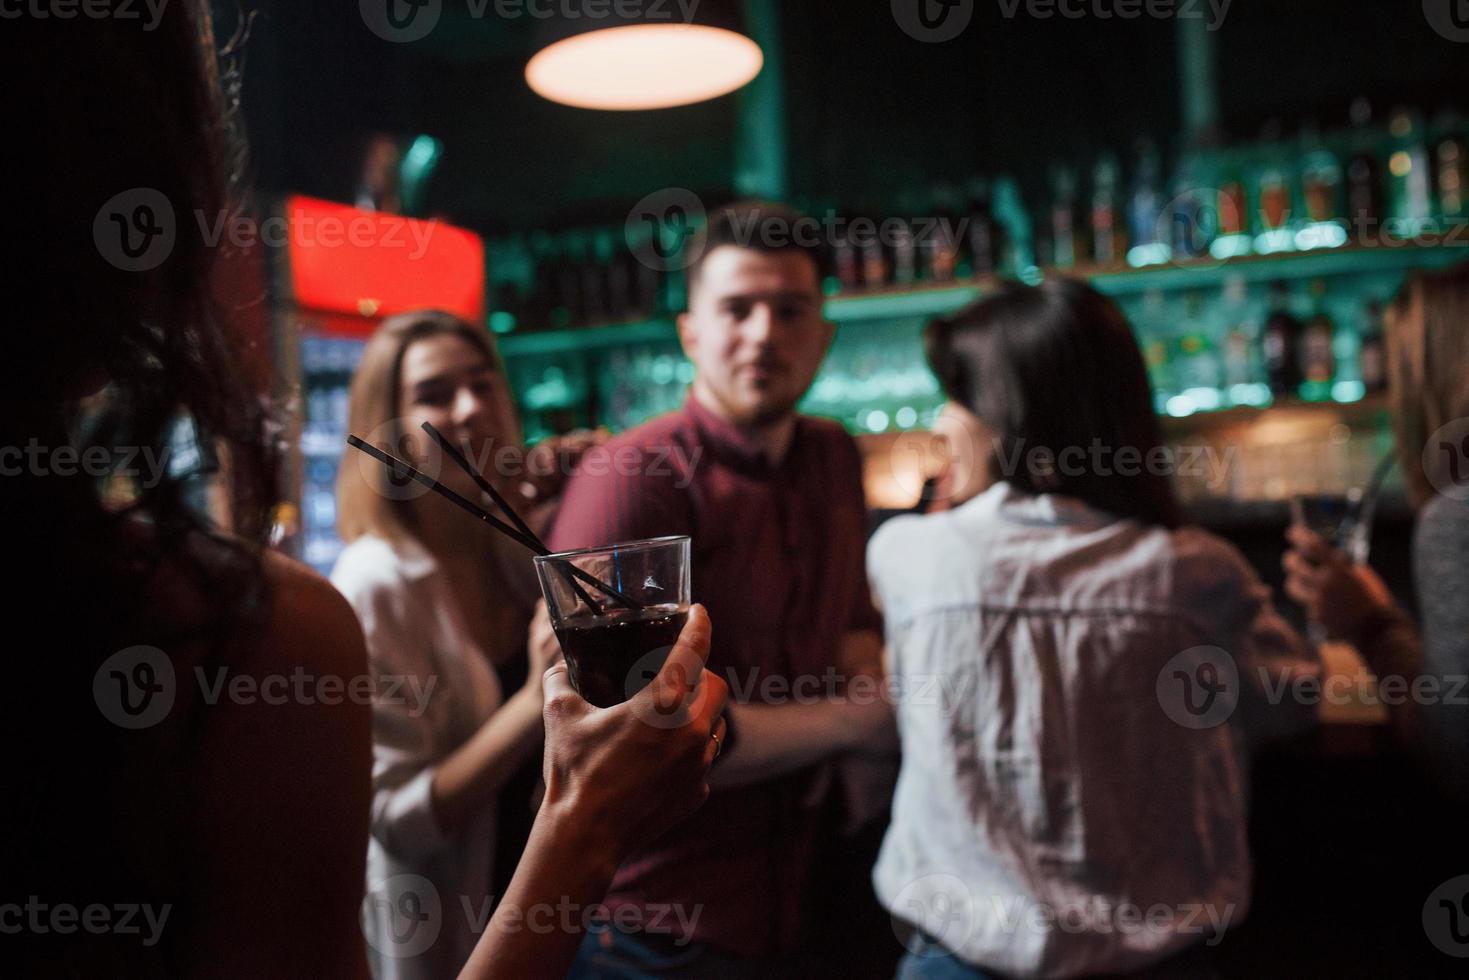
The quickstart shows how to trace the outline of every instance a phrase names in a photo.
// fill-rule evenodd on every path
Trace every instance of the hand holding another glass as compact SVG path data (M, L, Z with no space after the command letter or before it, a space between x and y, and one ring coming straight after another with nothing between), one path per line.
M1311 622L1321 627L1327 639L1356 642L1360 626L1372 614L1393 605L1391 593L1378 575L1367 565L1355 562L1343 551L1315 530L1298 521L1287 530L1287 538L1291 545L1282 560L1286 575L1285 591L1289 597L1304 607Z

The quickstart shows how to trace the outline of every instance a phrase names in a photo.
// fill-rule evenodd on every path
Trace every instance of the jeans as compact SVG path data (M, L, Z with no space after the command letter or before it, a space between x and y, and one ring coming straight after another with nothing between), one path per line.
M958 958L942 946L920 933L914 933L907 944L909 950L899 964L894 980L997 980L995 976Z
M605 930L589 932L568 975L568 980L769 980L782 975L767 963L741 960L721 953L703 944L691 942L678 946L668 937L627 933L608 926Z

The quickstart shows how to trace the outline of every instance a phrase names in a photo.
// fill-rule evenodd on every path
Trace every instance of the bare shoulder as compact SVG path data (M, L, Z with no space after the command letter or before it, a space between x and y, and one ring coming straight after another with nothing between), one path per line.
M365 670L366 658L363 634L357 617L348 601L329 581L301 563L275 552L267 552L262 556L263 571L270 597L270 613L265 627L271 641L264 645L266 651L275 650L290 661L320 668L325 673L336 673L345 676Z

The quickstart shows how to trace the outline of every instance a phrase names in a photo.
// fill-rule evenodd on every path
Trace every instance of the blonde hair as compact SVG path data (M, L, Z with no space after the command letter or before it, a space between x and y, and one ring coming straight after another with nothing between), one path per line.
M489 333L452 314L435 310L402 313L384 321L367 345L350 386L349 431L388 449L402 458L405 444L400 397L402 366L406 351L415 341L438 336L457 336L481 351L496 371L504 370ZM346 448L337 476L337 527L339 537L348 544L369 533L395 542L413 533L416 523L411 501L398 499L387 490L387 469L373 461L368 467L360 464L358 449Z
M1454 420L1469 418L1469 262L1448 269L1413 274L1385 312L1391 405L1399 460L1410 497L1417 507L1427 503L1448 477L1449 456L1425 451L1433 434Z

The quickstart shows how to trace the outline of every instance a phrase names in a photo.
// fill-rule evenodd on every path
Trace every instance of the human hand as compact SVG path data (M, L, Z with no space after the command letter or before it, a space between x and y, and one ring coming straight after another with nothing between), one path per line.
M1330 546L1320 535L1298 524L1287 529L1287 538L1292 547L1281 559L1286 575L1285 591L1289 597L1304 607L1311 621L1321 624L1329 638L1358 643L1361 625L1372 614L1394 605L1393 599L1383 580L1369 567L1352 563L1343 552Z
M610 834L619 852L655 838L698 808L709 795L708 773L727 730L722 714L729 694L725 681L705 669L712 628L705 608L696 604L690 610L688 620L665 664L653 681L626 703L608 708L593 707L572 689L564 660L553 664L544 674L545 763L546 807L565 809L576 819Z
M554 499L560 495L568 478L588 450L610 439L610 433L605 427L594 430L581 429L563 435L549 437L541 441L528 451L525 465L526 479L521 488L522 495L533 503L540 504Z
M527 652L529 667L528 679L539 691L543 681L543 676L552 663L559 659L562 653L559 642L553 629L545 600L537 600L529 629Z

